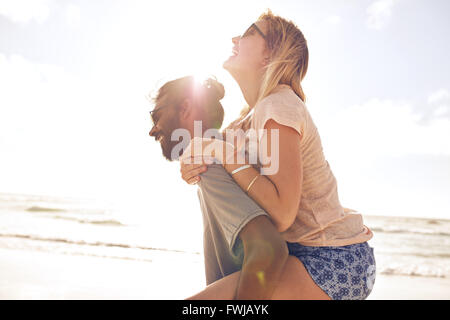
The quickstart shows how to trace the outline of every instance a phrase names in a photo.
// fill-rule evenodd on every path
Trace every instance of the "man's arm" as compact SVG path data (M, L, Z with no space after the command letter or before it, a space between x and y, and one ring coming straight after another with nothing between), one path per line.
M214 240L220 240L222 236L227 244L226 252L215 252L215 254L237 257L243 256L240 280L234 297L238 299L269 299L272 294L288 256L288 251L286 243L271 221L267 213L241 189L221 165L209 165L207 171L203 173L199 185L201 191L199 195L201 207L204 216L209 217L214 223L210 225ZM226 275L232 273L224 270Z
M244 251L244 261L236 291L235 299L242 300L258 299L263 300L267 300L271 298L280 278L289 254L287 246L285 241L267 216L258 216L250 221L242 230L239 235L243 243Z

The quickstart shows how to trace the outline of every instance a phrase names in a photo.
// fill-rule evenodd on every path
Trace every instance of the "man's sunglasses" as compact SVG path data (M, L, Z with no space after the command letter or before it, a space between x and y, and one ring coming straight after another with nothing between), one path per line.
M163 108L165 106L160 106L162 107L158 107L154 109L149 112L150 113L150 117L153 123L153 125L156 125L156 123L158 120L157 116L155 119L155 114L153 113L157 112Z
M255 23L252 23L250 27L243 33L245 34L242 34L241 38L243 38L249 35L253 27L264 39L264 40L268 40L266 38L266 36L259 28Z

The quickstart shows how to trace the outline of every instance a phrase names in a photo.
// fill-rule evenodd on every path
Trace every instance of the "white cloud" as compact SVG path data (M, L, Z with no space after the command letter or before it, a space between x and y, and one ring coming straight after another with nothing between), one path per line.
M430 94L427 99L426 102L419 105L414 106L414 113L418 114L419 118L418 122L422 125L427 126L432 125L432 123L440 120L450 120L450 90L442 88L435 91Z
M77 6L72 4L69 4L66 8L66 19L69 26L74 27L78 27L80 24L81 20L80 7Z
M441 155L450 155L450 143L447 137L450 137L450 118L437 118L424 125L421 121L421 115L415 112L412 103L404 101L372 99L364 103L347 108L333 117L328 117L323 123L321 120L320 132L327 150L332 157L344 162L348 157L369 163L381 157L392 157L418 154Z
M49 17L50 11L49 4L51 0L0 0L0 15L4 16L16 23L29 23L32 19L39 23L43 23Z
M0 86L2 90L0 97L0 131L1 143L0 148L2 155L0 159L2 183L17 188L21 185L36 188L40 186L44 189L52 185L55 177L61 177L61 173L56 173L70 163L77 164L83 164L83 154L78 152L84 148L87 152L92 152L96 147L93 142L82 146L85 141L89 142L88 136L92 131L89 120L83 112L91 106L84 101L92 97L81 82L67 74L63 68L54 65L34 63L19 55L6 56L0 53ZM82 175L81 166L73 165L73 172L65 172L62 176L73 175ZM46 182L40 177L47 175ZM93 111L88 116L95 116Z
M326 23L328 23L332 25L337 25L341 23L342 22L342 18L340 16L336 15L332 15L328 16L325 20Z
M429 95L428 102L430 109L429 117L434 118L440 118L445 117L450 119L450 92L446 89L441 89Z
M361 104L352 106L332 115L322 115L316 122L322 140L325 156L338 182L341 203L366 214L371 214L423 216L432 198L435 205L433 216L445 215L448 210L446 190L450 186L444 176L449 174L447 170L439 171L445 166L444 161L450 157L450 119L443 117L431 119L425 126L421 120L423 115L418 113L414 104L408 101L371 99ZM431 101L444 94L436 94L430 96ZM433 175L443 178L433 180Z
M8 137L13 132L18 132L23 130L29 125L33 125L33 118L39 114L51 113L58 110L55 104L63 93L64 83L68 80L62 68L53 65L45 64L36 64L29 61L19 55L14 55L6 56L0 53L0 86L2 89L2 93L0 97L0 103L2 107L0 110L0 135ZM59 84L56 88L51 88L55 84ZM43 126L42 130L46 130Z
M385 27L390 20L392 15L392 7L396 4L397 0L379 0L374 2L367 8L367 12L368 16L366 23L368 28L372 29L379 30Z
M162 156L160 146L149 137L150 122L148 116L148 103L143 96L108 80L109 73L100 78L81 80L72 76L63 69L55 65L35 63L19 55L5 55L0 53L0 133L0 192L26 193L91 197L108 201L127 220L168 226L171 221L178 221L177 226L187 226L201 233L201 216L186 214L186 208L193 208L198 213L198 201L195 193L196 189L184 183L180 177L178 164L165 161ZM170 210L170 222L165 213ZM173 203L174 194L178 200Z
M428 103L431 104L444 102L444 101L448 103L450 100L450 94L448 90L444 89L441 89L431 94L428 99Z

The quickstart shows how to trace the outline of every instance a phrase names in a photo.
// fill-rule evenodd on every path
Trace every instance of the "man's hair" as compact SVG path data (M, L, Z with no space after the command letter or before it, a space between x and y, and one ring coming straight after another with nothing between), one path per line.
M158 91L154 100L155 104L164 97L167 104L177 108L186 99L190 98L196 107L200 108L202 116L202 126L206 129L219 129L222 125L224 117L224 110L220 102L220 101L224 96L224 86L214 78L209 78L202 83L198 81L192 76L187 76L166 82Z

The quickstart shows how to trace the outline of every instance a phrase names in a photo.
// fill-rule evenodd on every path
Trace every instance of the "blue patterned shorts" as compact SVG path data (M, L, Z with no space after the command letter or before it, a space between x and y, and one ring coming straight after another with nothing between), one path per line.
M366 299L372 290L375 279L376 266L373 248L369 246L367 242L343 246L314 247L310 246L304 246L298 243L288 243L289 254L298 257L311 276L314 281L328 296L334 300L359 300Z

